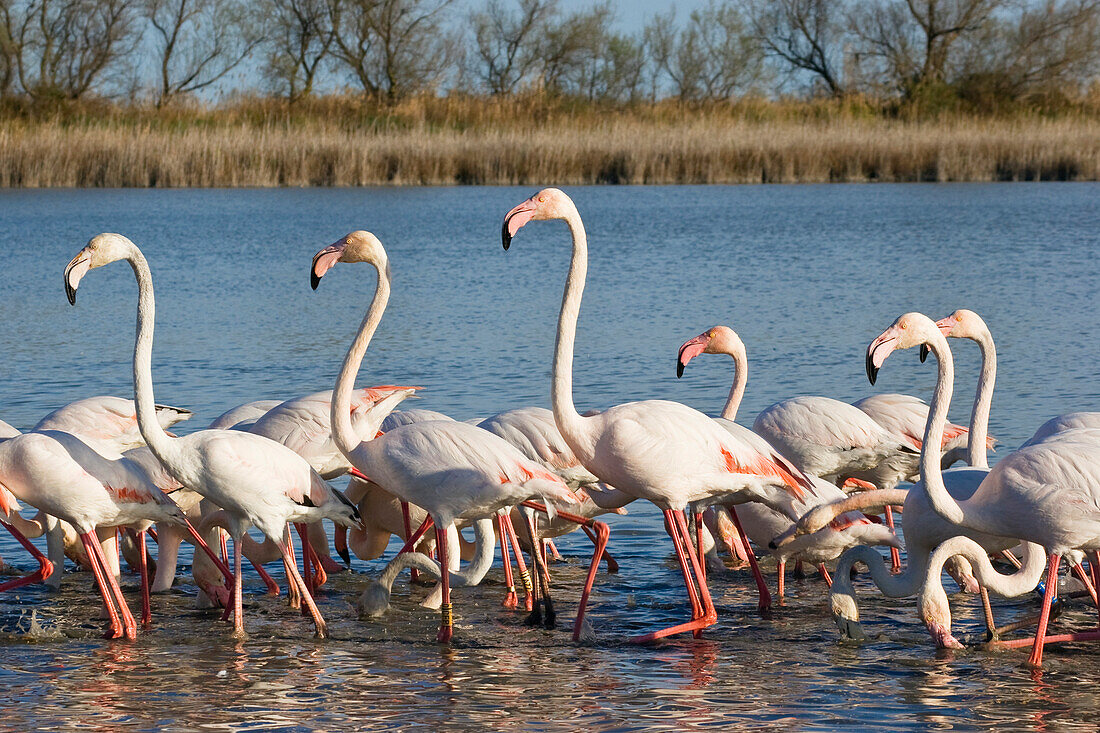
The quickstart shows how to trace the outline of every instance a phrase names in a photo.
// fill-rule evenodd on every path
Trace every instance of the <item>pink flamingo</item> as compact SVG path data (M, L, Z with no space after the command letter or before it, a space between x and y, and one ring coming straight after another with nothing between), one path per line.
M291 521L315 521L325 518L353 526L359 521L355 509L312 470L307 462L288 448L260 436L229 430L202 430L179 438L169 437L157 420L151 373L154 311L155 307L151 272L144 256L135 244L119 234L96 235L71 261L65 271L66 294L73 305L80 280L89 270L124 259L131 265L139 287L138 324L133 361L137 414L140 431L153 453L176 480L223 508L229 517L234 545L234 634L244 636L242 603L241 540L249 526L254 526L278 544L292 575L290 582L297 584L316 626L317 636L325 636L325 623L295 567L286 526Z
M175 504L149 481L141 469L126 459L108 460L72 434L50 430L19 435L0 443L0 480L7 491L43 512L70 523L80 535L110 620L107 638L136 638L136 624L100 546L97 529L114 534L114 527L136 525L140 530L142 559L144 555L144 534L152 522L186 523L185 517ZM143 624L149 624L148 574L143 566L142 578Z
M133 400L110 396L96 396L75 401L53 411L40 420L30 431L60 430L75 435L91 446L114 453L121 453L145 444L137 427L136 409ZM189 410L157 404L155 410L158 422L165 430L179 422L190 419L193 413Z
M473 521L493 516L497 511L535 497L551 502L577 503L577 499L561 478L526 458L512 445L487 431L456 421L417 422L396 428L371 440L363 440L350 421L350 401L354 380L371 339L383 316L390 290L388 258L380 241L370 232L355 231L315 255L311 270L311 283L315 289L322 276L339 262L372 264L378 274L374 297L343 363L334 392L331 421L337 446L354 466L403 501L425 508L435 525L437 548L441 562L442 597L441 622L437 640L443 644L452 638L453 630L447 533L458 520ZM427 527L427 522L405 545L408 550ZM404 551L392 563L406 563L410 554ZM573 633L579 633L586 594ZM375 432L383 420L380 416L373 424ZM592 568L586 590L591 588Z
M858 512L852 512L837 517L811 535L800 536L798 543L767 548L777 560L777 595L783 599L786 562L793 558L815 563L828 583L829 575L823 564L834 559L851 546L883 544L897 548L899 541L891 530L873 523ZM746 390L748 365L745 344L731 327L715 326L684 343L678 353L676 376L681 377L688 363L698 354L721 354L731 356L734 362L734 379L729 395L717 423L734 435L754 444L761 451L776 452L761 437L735 422L739 406ZM750 503L737 508L736 512L747 538L761 548L767 547L771 540L793 524L788 517L762 504ZM813 476L816 495L808 495L798 509L806 512L816 505L844 498L845 494L835 485ZM754 558L750 558L754 573L759 576L759 570ZM758 585L763 586L763 579L758 576ZM761 607L766 606L763 593Z
M227 429L234 428L239 430L248 427L270 410L281 404L283 400L259 400L239 405L230 409L214 420L207 428L212 429Z
M1100 640L1100 631L1046 637L1051 602L1056 591L1060 558L1068 552L1100 550L1100 444L1095 431L1077 430L1063 433L1061 438L1022 448L1002 459L967 499L958 500L945 487L939 463L928 450L922 450L921 467L922 481L912 491L926 493L934 512L955 525L983 533L1026 540L1043 546L1049 555L1046 589L1035 640L1015 640L1000 643L1010 647L1032 644L1029 664L1040 667L1045 641ZM946 340L936 323L919 313L906 313L868 347L867 366L871 381L891 351L926 344L938 360L937 382L923 444L940 446L953 386L953 361Z
M581 464L606 483L626 493L651 501L663 510L692 607L691 621L637 637L634 641L645 642L684 632L698 632L716 622L717 617L697 554L692 545L683 511L691 503L721 501L735 503L761 501L797 519L796 502L815 487L803 476L727 432L702 413L676 402L653 400L623 404L584 418L572 403L572 364L576 327L587 267L587 242L582 220L573 202L560 189L544 189L508 212L502 226L502 240L505 250L520 228L532 220L564 219L572 235L572 258L559 318L551 388L554 417L559 430Z
M1100 428L1100 412L1091 412L1082 411L1078 412L1068 413L1050 419L1038 428L1034 435L1020 447L1025 447L1043 442L1064 432L1076 429L1095 429Z

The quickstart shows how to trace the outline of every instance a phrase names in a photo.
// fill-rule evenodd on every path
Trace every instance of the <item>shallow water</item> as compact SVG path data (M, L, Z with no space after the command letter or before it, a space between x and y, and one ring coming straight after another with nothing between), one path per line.
M628 516L610 518L618 576L601 574L589 608L597 640L577 647L567 633L590 546L582 536L558 543L569 562L554 568L562 629L551 632L522 627L522 615L500 609L502 573L497 566L480 588L456 590L457 640L448 648L433 643L437 615L415 605L425 591L400 580L392 609L383 619L358 621L353 602L379 560L334 578L320 603L334 638L314 641L307 624L249 575L245 642L234 642L212 612L195 610L189 575L182 566L176 590L154 599L154 628L132 643L102 641L90 576L71 572L56 596L34 587L1 598L5 729L341 729L410 726L532 729L757 726L783 730L865 726L893 729L1094 728L1100 655L1088 645L1050 649L1041 678L1025 670L1023 652L934 652L909 600L886 601L858 582L868 644L838 644L820 579L789 580L787 603L761 618L749 574L732 570L712 582L721 619L701 640L676 639L639 650L621 642L626 636L687 618L681 580L654 507L632 505ZM7 378L0 383L0 418L27 428L55 406L92 394L129 394L135 288L129 268L118 265L88 274L71 309L62 294L62 268L92 234L124 232L142 246L154 270L158 310L154 371L158 401L195 409L195 429L241 401L294 396L329 388L375 284L370 268L337 267L312 294L307 271L313 252L354 228L369 228L386 243L395 276L392 303L368 355L361 383L423 384L422 399L410 404L465 418L548 401L550 356L568 253L568 233L561 223L529 225L503 254L498 237L501 216L532 190L508 188L214 191L0 191L0 330L6 349ZM733 374L728 360L699 358L678 382L672 369L678 344L717 322L733 326L747 343L751 369L742 422L775 400L801 393L856 399L872 392L863 375L863 350L901 311L918 309L937 317L964 306L984 314L999 345L999 372L990 430L1008 447L1020 444L1047 416L1099 406L1100 347L1093 335L1100 278L1100 186L1092 184L570 188L589 229L591 261L578 338L574 393L580 410L640 398L671 397L712 413L720 409ZM935 371L906 352L889 360L875 389L929 396ZM965 421L979 363L976 346L955 343L958 379L953 419ZM953 596L957 635L980 637L981 611L975 597ZM1000 619L1020 618L1036 605L1028 598L995 604ZM27 555L0 536L0 555L26 570ZM1092 616L1077 605L1058 624L1082 628Z

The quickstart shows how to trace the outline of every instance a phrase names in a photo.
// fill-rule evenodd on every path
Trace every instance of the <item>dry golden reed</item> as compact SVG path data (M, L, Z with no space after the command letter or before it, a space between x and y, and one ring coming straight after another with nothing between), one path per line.
M302 114L245 105L214 117L185 113L176 118L10 119L0 122L0 187L225 187L495 184L666 184L792 182L1100 180L1100 120L1093 116L991 118L959 116L925 120L899 119L852 110L787 110L767 103L718 112L657 104L630 110L511 108L461 101L408 104L386 116L344 106L330 114L316 107Z

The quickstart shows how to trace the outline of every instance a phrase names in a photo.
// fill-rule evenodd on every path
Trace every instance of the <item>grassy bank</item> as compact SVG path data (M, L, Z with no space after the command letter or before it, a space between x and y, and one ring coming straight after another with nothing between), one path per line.
M287 107L262 100L217 110L180 110L156 113L108 107L47 115L7 114L0 120L0 187L139 187L326 186L447 184L720 183L877 181L1100 180L1100 115L1079 111L1055 115L1017 114L987 117L959 113L929 117L886 113L864 104L760 103L694 109L668 103L606 110L595 106L542 105L524 101L449 100L413 101L385 111L346 100L318 102L308 107Z

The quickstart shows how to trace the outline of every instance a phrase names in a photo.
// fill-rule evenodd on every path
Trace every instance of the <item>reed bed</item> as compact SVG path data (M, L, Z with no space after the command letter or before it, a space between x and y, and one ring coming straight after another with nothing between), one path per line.
M196 124L163 124L146 121L81 122L13 119L0 122L0 187L239 187L492 184L672 184L842 182L1100 180L1100 119L1092 117L994 119L970 117L918 121L844 115L831 119L674 114L664 115L557 117L540 124L505 124L498 118L470 125L440 124L430 119L351 125L338 121L262 119Z

